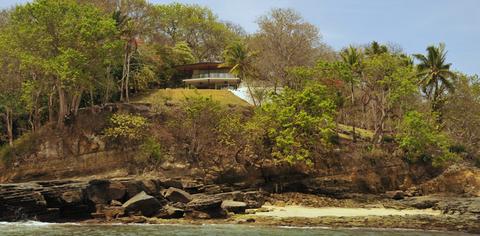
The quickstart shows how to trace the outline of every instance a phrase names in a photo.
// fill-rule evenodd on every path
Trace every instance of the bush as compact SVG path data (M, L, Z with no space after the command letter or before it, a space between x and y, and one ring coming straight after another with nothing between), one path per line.
M140 146L140 152L141 162L146 162L146 163L155 165L160 163L164 161L165 157L165 154L161 144L151 137L149 137L145 139L145 140Z
M436 129L433 121L428 119L424 114L416 111L413 111L406 114L399 128L399 134L398 139L400 148L404 150L409 160L413 162L418 160L431 161L434 166L442 166L447 164L449 162L454 161L459 158L455 153L450 151L451 142L447 135Z
M109 127L104 130L105 136L113 141L121 144L126 143L140 143L146 136L147 132L145 132L149 124L146 118L137 115L127 114L114 114L109 120Z
M5 167L9 167L14 161L16 157L20 156L24 156L35 152L40 139L39 134L37 133L26 133L14 141L13 146L5 145L0 148L0 158L1 164Z
M215 147L219 145L217 130L221 119L227 115L225 108L221 106L219 102L214 101L211 97L198 96L188 97L181 103L180 108L175 114L175 119L169 123L169 127L173 129L172 132L177 140L183 145L187 159L195 164L202 160L207 160L211 158L209 155L208 151L215 150Z
M299 91L286 88L279 94L272 95L270 102L265 104L257 110L252 122L258 123L250 126L259 129L256 133L260 133L266 149L269 149L270 155L279 161L284 161L291 164L298 162L302 162L308 165L313 164L312 159L313 153L320 153L328 149L335 139L333 138L335 126L334 120L336 113L336 108L332 93L325 86L318 84L312 84Z
M467 152L467 150L465 146L461 144L454 144L449 147L449 151L453 153L457 153L458 154Z

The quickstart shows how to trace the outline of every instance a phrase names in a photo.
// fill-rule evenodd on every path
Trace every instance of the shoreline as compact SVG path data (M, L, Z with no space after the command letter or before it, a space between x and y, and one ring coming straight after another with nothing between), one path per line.
M389 231L408 232L445 233L471 235L475 235L480 233L480 226L475 221L471 221L470 228L462 228L466 230L461 230L457 226L458 221L441 221L441 218L458 218L456 217L441 215L443 216L426 217L426 215L392 216L345 217L317 217L313 218L297 217L279 217L257 216L250 214L243 214L241 215L234 215L226 219L166 219L142 217L129 217L121 218L111 221L90 220L70 222L47 222L35 221L13 222L0 222L0 226L5 225L48 227L49 226L77 226L81 227L86 226L154 226L158 225L186 227L199 226L199 227L218 226L234 226L238 225L252 227L267 227L293 229L303 229L348 230ZM248 221L248 219L254 219L254 221ZM402 226L409 225L409 227L400 227ZM128 222L132 220L138 222Z
M35 182L0 185L0 208L8 211L0 211L1 220L13 222L31 219L46 222L111 225L116 224L162 224L185 225L224 224L259 226L292 227L313 227L379 229L433 230L443 232L464 232L480 234L480 196L427 195L397 198L398 190L394 195L384 194L363 194L359 193L346 195L342 198L298 192L272 193L258 189L213 185L195 184L167 179L113 179L109 180Z
M353 229L383 231L393 230L396 231L412 231L454 233L480 234L480 225L477 219L460 215L448 215L444 214L432 215L425 214L407 215L379 215L357 216L331 216L309 217L283 217L265 216L254 214L236 214L224 219L172 219L150 218L141 216L120 218L110 221L87 220L77 223L81 225L183 225L187 226L210 225L242 225L254 227L270 227L314 229Z

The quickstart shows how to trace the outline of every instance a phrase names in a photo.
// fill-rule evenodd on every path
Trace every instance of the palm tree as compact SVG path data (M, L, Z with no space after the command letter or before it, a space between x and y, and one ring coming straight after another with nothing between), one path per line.
M372 42L369 46L365 48L365 54L369 55L370 56L377 55L388 52L388 47L384 45L377 43L379 42L373 41Z
M423 92L427 98L431 103L431 110L439 115L439 121L441 121L441 115L440 110L443 104L446 92L454 92L453 81L456 78L455 73L450 70L451 63L446 63L446 56L445 45L441 42L438 47L434 46L434 45L427 47L427 55L417 54L412 55L421 62L417 66L417 75L420 79L420 84Z
M355 106L354 88L355 78L359 77L361 73L361 59L363 55L362 54L360 50L355 47L351 45L347 48L343 50L340 54L344 63L346 63L349 67L354 77L350 78L349 79L351 92L351 96L352 110ZM356 130L355 121L356 120L355 116L355 112L352 112L352 116L353 136L353 142L356 142L356 136L355 134Z
M221 66L226 66L231 67L230 73L231 73L239 78L241 82L246 80L247 76L252 69L253 59L255 57L255 53L248 50L247 45L243 42L239 41L235 41L226 48L223 54L224 62ZM253 93L248 82L246 82L247 87L255 107L257 103L253 95Z

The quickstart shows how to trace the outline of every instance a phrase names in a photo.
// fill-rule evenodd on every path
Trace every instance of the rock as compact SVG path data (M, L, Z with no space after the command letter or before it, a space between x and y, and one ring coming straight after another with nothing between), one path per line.
M243 201L244 197L243 198L244 194L242 192L238 191L233 191L231 192L227 192L214 195L224 200L242 201Z
M243 197L242 201L247 203L247 208L258 208L262 207L265 202L265 193L261 191L249 191L243 193Z
M110 204L112 206L121 206L124 205L120 202L116 200L112 200Z
M75 204L82 203L83 201L83 194L81 190L74 190L65 192L61 195L61 199L67 204Z
M180 189L183 188L182 182L179 180L171 179L167 179L162 181L161 185L166 188L170 188L171 187Z
M247 204L243 202L227 200L224 200L221 205L221 207L229 212L232 212L236 214L244 214L247 207Z
M205 219L218 218L216 217L212 217L209 213L201 211L190 211L186 213L186 217L192 219Z
M153 196L158 194L160 191L160 186L157 186L157 185L156 181L155 181L151 179L147 180L143 180L142 183L142 184L144 188L144 191L148 194Z
M402 191L396 190L398 191L388 191L386 192L386 196L390 198L395 200L399 200L404 199L404 192Z
M139 193L143 191L147 192L145 187L144 187L142 182L137 180L127 180L125 181L121 181L121 183L125 186L126 194L126 198L129 199L135 196Z
M162 206L161 202L154 197L151 196L142 191L142 192L136 195L123 204L124 209L125 208L126 213L135 213L139 212L144 216L153 216Z
M48 210L47 203L42 195L39 191L41 187L40 185L32 183L28 183L24 184L8 184L0 185L0 221L13 221L31 219L39 215L43 215L48 214Z
M106 220L110 220L115 219L121 217L125 215L125 208L116 206L111 206L103 209L103 213L106 219Z
M226 211L221 208L222 200L221 198L210 196L199 197L194 199L187 204L187 216L191 218L198 218L202 219L209 218L224 218L226 215Z
M111 200L118 200L122 199L125 195L126 191L125 186L119 182L115 182L110 182L109 187L108 185L107 191L108 195Z
M418 201L412 204L412 206L418 209L425 209L434 207L438 202L438 200L421 200L423 201Z
M112 182L108 180L92 180L87 187L86 191L88 199L93 202L97 204L108 204L112 200L120 200L125 196L126 190L125 186L119 182Z
M192 196L188 193L187 192L177 188L169 187L165 192L165 193L164 197L173 202L178 202L187 203L191 201L192 200Z
M199 197L194 199L188 203L187 202L187 207L188 209L197 210L206 210L220 208L222 203L222 199L215 197L207 196L203 196L205 197Z
M167 205L156 215L157 217L165 219L173 219L182 218L184 214L185 210L168 205Z
M183 189L189 193L193 193L193 194L201 192L201 189L202 191L204 185L203 184L196 181L183 181L182 183Z
M99 219L103 219L105 218L105 214L103 213L95 213L97 212L93 213L90 214L92 218Z

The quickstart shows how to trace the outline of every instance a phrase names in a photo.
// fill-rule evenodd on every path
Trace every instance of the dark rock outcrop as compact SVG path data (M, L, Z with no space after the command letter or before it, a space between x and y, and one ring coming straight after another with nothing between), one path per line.
M223 210L221 206L222 202L222 199L214 196L203 195L195 198L186 205L187 209L187 216L191 218L200 218L204 219L209 218L222 218L226 217L226 213L224 209Z
M226 210L226 211L235 213L236 214L241 214L245 213L246 207L247 209L247 204L243 202L234 201L228 200L226 200L222 202L221 207Z
M162 205L162 204L159 200L154 197L149 195L142 191L143 192L139 193L124 203L122 207L126 209L124 210L129 214L141 213L144 216L153 216L157 211L161 209Z
M125 196L126 192L126 187L122 184L118 182L114 182L107 180L91 180L86 189L87 196L89 200L96 204L107 204L114 200L120 200Z
M167 219L174 219L181 218L183 217L185 212L184 210L173 206L168 205L164 207L155 215L160 218Z
M187 203L191 201L192 200L192 196L187 192L177 188L176 188L171 187L164 191L164 195L169 201L176 202Z

